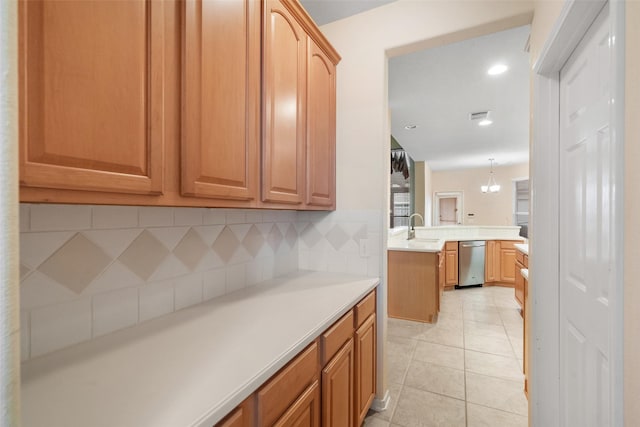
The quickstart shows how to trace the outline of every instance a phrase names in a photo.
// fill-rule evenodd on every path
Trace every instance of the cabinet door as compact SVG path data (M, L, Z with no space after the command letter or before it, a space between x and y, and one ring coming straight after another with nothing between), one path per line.
M515 257L516 253L515 249L509 249L501 248L500 253L500 282L511 283L515 283Z
M308 38L307 89L306 151L307 155L306 170L306 203L312 206L335 207L335 141L336 133L335 124L336 120L335 101L335 66L326 55L311 38Z
M496 244L495 240L487 240L486 245L484 251L484 281L488 283L496 281L495 258Z
M515 270L514 287L514 294L516 300L520 306L521 310L523 309L524 299L524 277L521 275L520 270L524 266L516 261L514 269Z
M325 367L322 372L322 425L325 427L349 427L353 426L354 419L353 415L354 395L354 352L353 339L350 339L340 350L335 356Z
M254 406L255 400L253 394L220 422L214 427L254 427Z
M438 258L439 262L438 273L438 284L440 293L439 293L442 298L443 294L445 286L445 277L446 273L445 262L445 254L441 252L440 251ZM438 306L438 311L440 311L440 306Z
M446 251L445 254L446 258L445 262L446 278L446 286L454 286L458 284L458 255L457 251Z
M19 5L20 35L19 71L20 113L20 181L23 186L46 188L144 194L161 194L163 185L163 151L164 127L163 102L165 33L163 3L147 0L109 2L105 1L22 0Z
M273 426L276 427L320 427L320 389L317 379L313 384L306 389L303 393L289 408L283 415Z
M257 197L260 97L260 4L252 0L231 1L225 0L187 0L184 4L183 51L183 104L181 146L181 187L183 195L222 199L251 200Z
M376 390L376 329L375 314L373 314L356 330L355 337L355 362L356 366L355 373L355 425L360 427L374 398Z
M266 0L264 16L263 59L264 123L262 153L262 200L296 205L303 203L305 152L305 96L307 35L291 13L279 0Z

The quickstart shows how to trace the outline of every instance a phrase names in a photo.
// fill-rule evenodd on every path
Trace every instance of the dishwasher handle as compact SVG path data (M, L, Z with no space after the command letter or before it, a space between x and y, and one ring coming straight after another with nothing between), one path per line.
M461 242L460 247L468 248L469 247L484 247L485 245L484 243L472 244L468 244L462 243Z

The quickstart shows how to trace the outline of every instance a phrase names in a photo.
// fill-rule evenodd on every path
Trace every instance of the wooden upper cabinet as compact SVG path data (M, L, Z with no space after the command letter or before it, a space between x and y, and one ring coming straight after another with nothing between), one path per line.
M312 206L335 207L335 163L336 113L335 98L336 88L335 65L319 47L313 39L309 38L308 46L307 81L307 92L306 151L307 155L306 172L306 204Z
M163 156L164 130L163 103L165 31L164 3L154 1L92 1L22 0L19 5L20 182L22 186L43 188L143 194L161 194L163 189Z
M184 5L183 38L183 75L181 163L181 187L183 195L210 198L241 200L251 200L257 197L259 140L260 96L260 4L253 0L230 1L226 0L185 0Z
M263 121L264 119L262 154L262 200L268 202L277 202L298 205L304 202L305 114L307 36L299 21L280 0L266 0L264 4L263 41Z

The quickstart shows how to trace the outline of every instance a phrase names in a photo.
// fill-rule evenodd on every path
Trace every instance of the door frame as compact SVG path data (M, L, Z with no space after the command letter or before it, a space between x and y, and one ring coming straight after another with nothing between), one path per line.
M533 143L531 148L530 199L531 225L530 275L533 285L529 288L531 320L530 325L529 402L530 426L554 425L563 426L560 403L559 234L560 195L558 185L560 175L559 164L559 72L607 1L599 0L589 1L567 0L533 68ZM610 123L614 148L614 225L614 284L610 299L612 316L610 333L611 389L610 406L612 425L623 425L623 263L624 125L624 37L625 21L624 1L610 0L610 33L614 42L612 49L612 94L615 100L612 106Z
M440 206L440 198L451 198L455 197L457 200L456 204L457 210L456 221L458 226L463 224L463 207L464 191L448 191L446 192L434 192L434 207L433 222L434 226L440 226L439 212Z

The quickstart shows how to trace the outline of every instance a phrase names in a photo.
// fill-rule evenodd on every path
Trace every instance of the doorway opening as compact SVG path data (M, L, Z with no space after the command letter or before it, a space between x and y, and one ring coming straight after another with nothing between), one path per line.
M434 226L458 225L462 225L463 199L463 192L436 192L434 195Z

